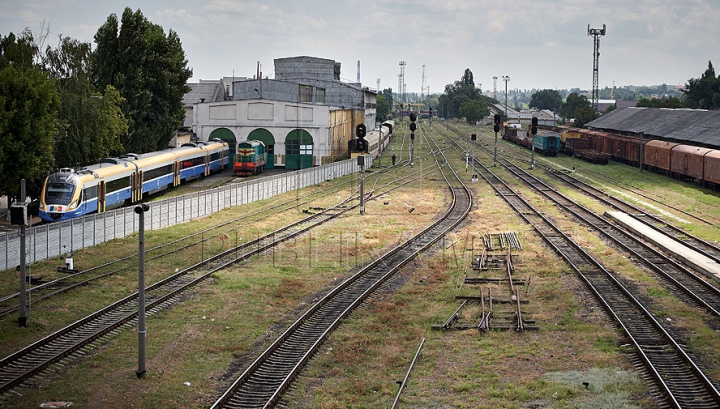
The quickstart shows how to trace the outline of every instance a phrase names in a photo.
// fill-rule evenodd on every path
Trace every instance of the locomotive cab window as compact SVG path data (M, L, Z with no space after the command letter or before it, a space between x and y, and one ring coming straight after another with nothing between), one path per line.
M52 183L47 186L45 197L45 204L68 204L73 197L74 187L72 184L64 183Z

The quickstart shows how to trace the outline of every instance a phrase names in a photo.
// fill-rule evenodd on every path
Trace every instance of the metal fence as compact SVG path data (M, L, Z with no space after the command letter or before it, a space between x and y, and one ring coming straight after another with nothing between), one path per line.
M344 176L359 171L356 159L349 159L344 161L253 180L228 185L203 191L153 202L145 216L145 230L159 229L200 218L230 207L254 202ZM26 262L30 263L64 255L70 252L99 244L112 239L123 238L138 231L138 219L131 206L103 213L93 214L62 222L52 223L26 229ZM0 269L14 268L20 264L20 237L18 231L0 235ZM367 156L366 161L372 160Z

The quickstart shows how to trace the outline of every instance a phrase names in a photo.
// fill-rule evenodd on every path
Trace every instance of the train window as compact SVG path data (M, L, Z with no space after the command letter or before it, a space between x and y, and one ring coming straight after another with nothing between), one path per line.
M129 176L125 177L121 177L121 178L106 182L106 192L108 193L117 191L126 188L130 186L130 177Z
M51 183L47 185L45 193L45 204L68 204L72 198L74 190L74 185L67 183Z
M212 154L211 155L211 161L215 161L219 159L219 153L217 152Z
M202 157L182 161L182 167L183 169L203 164L204 162Z
M161 166L161 167L149 170L143 172L143 182L150 180L169 174L173 174L172 165Z
M83 189L84 200L88 200L93 199L97 197L97 193L98 189L96 185Z

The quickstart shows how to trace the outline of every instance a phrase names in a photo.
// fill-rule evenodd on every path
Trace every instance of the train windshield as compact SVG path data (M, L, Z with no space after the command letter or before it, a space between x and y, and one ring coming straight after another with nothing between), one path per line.
M45 204L60 204L65 205L69 204L72 199L74 190L74 185L67 183L49 183L46 188L45 195Z

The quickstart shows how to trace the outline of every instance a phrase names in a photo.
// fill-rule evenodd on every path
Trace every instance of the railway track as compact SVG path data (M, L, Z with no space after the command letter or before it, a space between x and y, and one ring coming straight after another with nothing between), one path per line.
M211 408L262 408L275 406L304 366L331 332L337 327L342 319L347 316L383 283L418 254L431 246L447 232L459 224L466 217L472 206L472 200L469 190L462 184L456 175L447 177L443 174L448 184L453 199L447 212L433 224L407 241L391 250L346 281L312 307L294 323L246 369L232 385L215 403Z
M631 259L636 264L644 266L656 274L659 279L675 294L687 304L704 309L713 315L716 319L720 319L720 289L711 283L705 280L702 276L680 264L670 257L652 247L625 230L616 226L588 209L572 201L553 188L510 161L500 156L498 160L509 172L537 193L545 197L560 207L568 214L588 225L614 243L617 247L631 255ZM616 206L622 210L636 210L634 207L614 198L604 203L610 206ZM671 232L682 236L684 232L679 229L674 229L668 224L658 220ZM713 251L712 245L708 243L706 249L708 253ZM696 239L698 247L703 248L701 239ZM587 194L593 195L593 191L588 189Z
M138 314L138 294L136 293L116 302L0 360L0 393L4 393L21 384L61 360L79 353L85 347L135 321ZM214 273L255 255L269 250L281 243L308 232L314 228L356 208L359 204L349 205L357 198L348 198L337 205L320 211L268 234L216 255L147 287L146 292L146 313L152 314L180 300L184 292L204 281ZM412 177L405 177L368 193L368 200L378 198L400 187L426 177L428 173L435 170L428 167L412 173Z
M259 220L268 215L290 210L296 207L309 205L320 198L334 196L343 186L350 185L353 181L347 181L332 187L309 193L301 198L293 199L265 207L261 210L248 214L172 241L146 250L145 255L146 262L162 259L183 251L189 251L215 239L227 232L241 228L249 223ZM26 299L35 304L46 301L71 290L83 287L95 282L111 276L136 269L138 261L138 253L134 253L103 264L96 266L49 281L30 286L26 291ZM19 292L0 296L0 319L19 311ZM374 173L377 183L389 169L385 169ZM35 275L39 276L44 273L36 271ZM393 180L393 184L402 180Z
M637 354L636 368L651 378L657 390L655 397L661 405L668 407L714 408L720 406L720 393L711 381L684 350L641 303L633 296L631 292L596 260L496 175L487 167L476 160L476 171L523 219L530 223L549 245L564 258L605 308L634 348Z
M677 227L658 217L647 213L642 209L632 204L614 197L600 190L577 178L562 172L552 171L549 173L555 178L581 191L587 195L609 206L629 214L635 218L643 222L658 231L666 235L674 238L679 242L684 244L698 252L715 261L720 263L720 248L715 245L690 234L682 229Z

